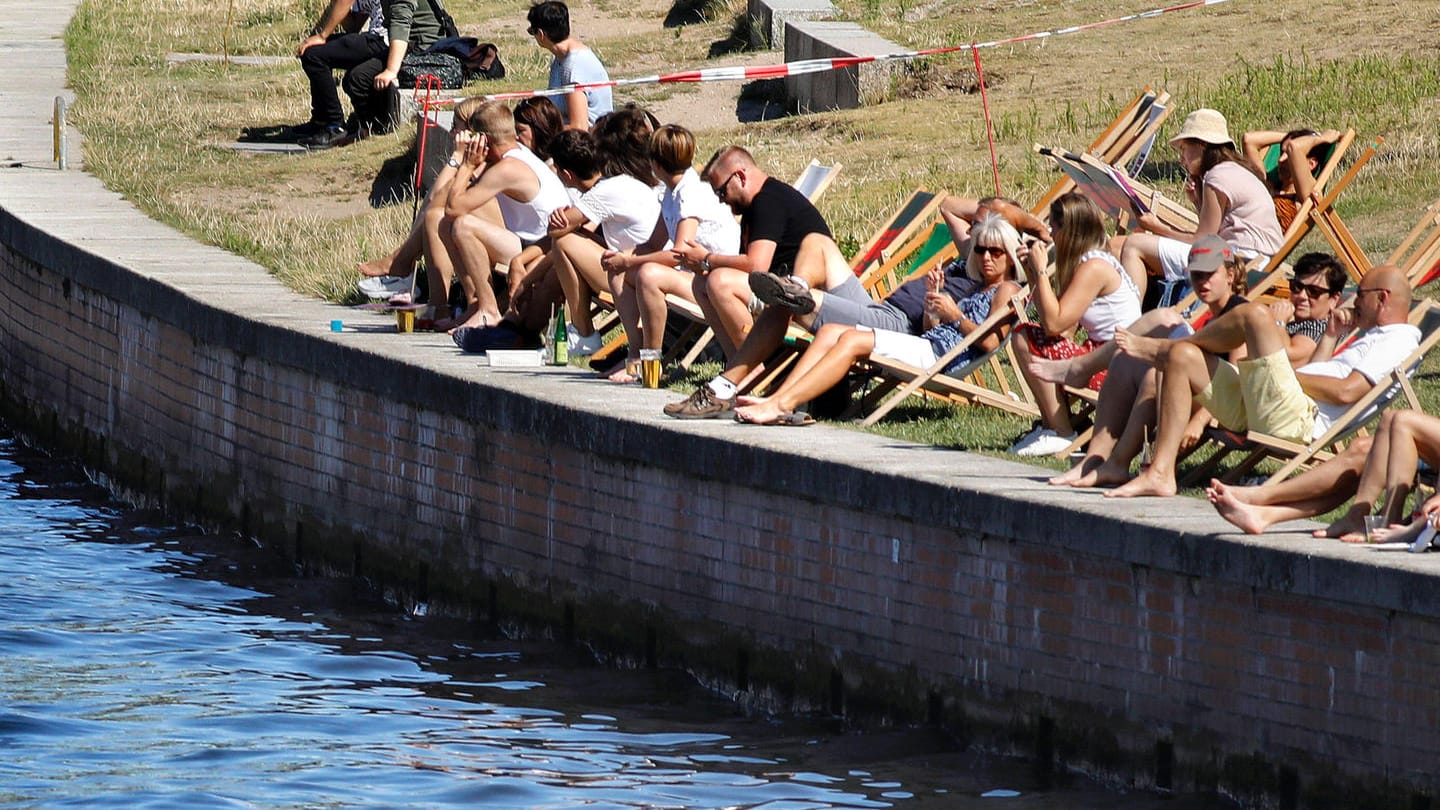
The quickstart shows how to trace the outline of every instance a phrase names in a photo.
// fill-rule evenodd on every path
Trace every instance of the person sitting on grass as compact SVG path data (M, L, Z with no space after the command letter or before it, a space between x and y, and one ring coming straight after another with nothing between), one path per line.
M1182 286L1189 248L1198 236L1216 234L1228 241L1245 260L1271 256L1283 243L1283 231L1276 216L1275 206L1259 170L1236 150L1224 116L1211 108L1193 111L1170 143L1178 150L1181 164L1187 175L1185 192L1199 212L1196 229L1191 233L1168 226L1153 213L1141 214L1136 223L1141 230L1124 237L1119 256L1126 271L1143 286L1146 276L1158 276L1171 286L1168 295L1161 297L1161 306L1177 303Z
M957 300L942 292L944 273L938 265L927 274L924 321L928 329L923 335L835 323L822 326L783 384L771 396L756 398L739 397L735 412L736 420L752 424L804 425L814 420L795 409L841 382L855 363L875 354L925 370L979 327L997 307L1007 306L1020 289L1015 277L1024 252L1018 231L1000 215L991 213L977 220L969 231L969 244L973 246L967 266L979 275L969 294ZM976 341L945 368L947 372L968 362L979 351L994 350L1004 336L1003 328Z
M1338 455L1290 479L1256 486L1232 486L1213 478L1206 490L1208 500L1226 520L1248 534L1260 534L1279 523L1304 519L1327 513L1353 498L1352 506L1329 527L1315 531L1313 536L1337 538L1348 543L1365 542L1364 517L1372 514L1382 495L1385 499L1384 523L1392 527L1400 522L1416 476L1418 461L1422 459L1433 468L1440 468L1440 419L1415 410L1395 409L1383 411L1375 436L1356 436ZM1440 500L1431 497L1418 512L1428 517L1440 510Z
M700 178L693 166L695 142L692 132L676 124L659 127L650 137L650 159L664 189L660 205L662 221L672 245L694 244L713 254L734 255L739 253L740 229L732 212ZM677 262L674 249L629 253L607 249L600 261L608 274L616 306L626 330L630 352L627 365L638 362L638 350L661 350L668 316L667 294L693 302L694 273ZM633 371L627 370L622 380L633 376Z
M564 185L579 192L574 204L555 211L550 218L551 262L564 290L571 321L567 326L570 355L587 356L601 348L601 336L596 330L590 313L593 294L611 289L602 260L607 250L620 253L662 249L667 242L658 200L652 188L632 176L623 173L603 174L605 163L594 136L587 132L566 130L551 143L552 157ZM590 228L602 230L603 239ZM638 330L638 322L626 326Z
M1175 340L1149 338L1120 330L1116 336L1121 352L1154 363L1162 375L1155 447L1151 464L1130 482L1105 494L1109 497L1168 496L1176 494L1175 464L1194 402L1206 407L1221 426L1239 434L1251 429L1304 445L1323 434L1335 419L1408 356L1420 342L1419 330L1406 322L1411 300L1409 282L1400 268L1379 265L1365 276L1355 296L1354 308L1334 311L1316 356L1331 356L1338 338L1354 325L1363 334L1332 358L1293 369L1286 354L1289 338L1268 307L1252 301L1212 320L1193 336ZM1245 345L1248 358L1234 365L1221 360L1215 355Z
M1108 364L1108 370L1096 407L1095 432L1083 459L1070 470L1049 480L1049 484L1079 487L1119 485L1129 480L1130 464L1142 449L1146 431L1154 427L1157 380L1154 367L1142 360L1117 352L1114 340L1096 352L1067 361L1032 360L1032 375L1078 386ZM1332 255L1312 252L1297 262L1291 300L1268 303L1276 320L1284 322L1289 341L1286 352L1291 365L1298 367L1312 361L1324 333L1331 309L1338 299L1347 277L1344 269ZM1190 283L1212 318L1247 302L1243 296L1231 293L1244 272L1228 243L1214 236L1203 236L1191 248ZM1147 313L1129 329L1135 333L1165 338L1177 329L1192 332L1173 308L1160 308ZM1198 407L1186 429L1184 447L1198 441L1210 419L1208 411ZM1233 363L1243 358L1243 348L1229 353ZM1209 273L1213 260L1214 255L1223 257L1220 266Z
M1106 250L1106 235L1102 211L1084 195L1074 191L1055 200L1050 207L1050 225L1055 235L1055 287L1046 272L1048 252L1041 244L1032 246L1025 265L1037 314L1036 322L1017 327L1014 346L1022 375L1033 394L1041 414L1041 423L1009 449L1020 456L1050 455L1064 451L1074 440L1074 430L1062 386L1032 377L1029 362L1033 356L1062 360L1091 352L1109 341L1117 328L1134 323L1141 315L1140 293L1117 259ZM1077 327L1086 329L1086 343L1078 345L1072 337ZM1103 376L1089 381L1089 387L1099 390Z
M1288 230L1300 207L1315 192L1317 185L1315 173L1341 135L1340 131L1330 130L1320 133L1307 129L1298 129L1285 132L1263 130L1247 132L1242 137L1242 148L1247 159L1255 166L1264 167L1266 151L1276 144L1281 145L1276 168L1265 176L1265 182L1272 195L1280 228Z

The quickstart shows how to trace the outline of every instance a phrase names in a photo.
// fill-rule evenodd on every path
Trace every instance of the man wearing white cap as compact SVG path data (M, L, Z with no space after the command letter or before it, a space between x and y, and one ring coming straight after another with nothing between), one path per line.
M1107 497L1163 496L1176 494L1175 463L1195 403L1207 408L1220 425L1239 434L1251 429L1304 445L1328 430L1333 421L1406 358L1419 345L1419 330L1407 323L1411 296L1407 277L1394 266L1380 266L1365 276L1357 291L1353 310L1334 310L1314 357L1325 357L1334 352L1339 337L1354 327L1362 334L1335 356L1294 369L1287 358L1288 334L1267 305L1251 301L1217 317L1194 335L1174 340L1139 336L1121 328L1115 338L1122 352L1153 364L1162 374L1153 462L1137 478L1108 493ZM1186 273L1201 276L1238 263L1236 254L1220 237L1204 236L1190 250ZM1248 358L1232 365L1219 356L1245 345Z
M1223 115L1211 108L1192 111L1171 143L1179 152L1180 162L1187 173L1186 193L1199 212L1194 233L1170 227L1151 212L1140 216L1137 224L1148 233L1136 233L1126 237L1120 258L1128 273L1141 284L1147 275L1159 275L1173 290L1161 300L1161 305L1173 304L1178 299L1190 246L1199 235L1216 234L1229 243L1244 260L1271 256L1283 243L1283 231L1279 224L1273 200L1258 169L1237 151Z

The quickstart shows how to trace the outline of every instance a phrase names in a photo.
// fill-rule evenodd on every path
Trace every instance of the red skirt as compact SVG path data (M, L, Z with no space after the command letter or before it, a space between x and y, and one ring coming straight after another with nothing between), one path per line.
M1026 340L1032 354L1038 357L1054 360L1065 360L1087 354L1102 346L1106 342L1087 339L1083 344L1077 343L1069 337L1048 334L1041 325L1033 323L1025 323L1016 327ZM1087 388L1098 391L1102 385L1109 369L1095 373L1088 382Z

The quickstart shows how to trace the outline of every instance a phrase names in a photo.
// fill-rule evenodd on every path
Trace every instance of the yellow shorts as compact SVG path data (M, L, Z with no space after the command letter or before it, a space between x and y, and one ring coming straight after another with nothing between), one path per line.
M1227 429L1238 432L1253 430L1306 445L1311 439L1318 407L1303 391L1284 351L1279 351L1263 357L1238 361L1238 366L1225 361L1219 363L1209 385L1196 398L1197 402L1207 408L1218 422Z

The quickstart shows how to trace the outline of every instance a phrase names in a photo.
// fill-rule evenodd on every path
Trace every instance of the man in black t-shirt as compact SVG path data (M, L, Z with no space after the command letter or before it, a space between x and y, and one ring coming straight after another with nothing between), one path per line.
M729 364L725 372L684 401L666 406L666 413L677 418L709 418L731 413L737 385L780 346L795 310L782 306L762 306L753 285L760 277L774 284L783 279L788 289L821 290L863 306L872 303L834 241L822 216L800 192L761 171L748 151L736 145L720 149L707 163L703 176L719 197L741 216L741 254L733 255L714 254L691 242L675 246L676 259L695 272L694 295L723 348Z

